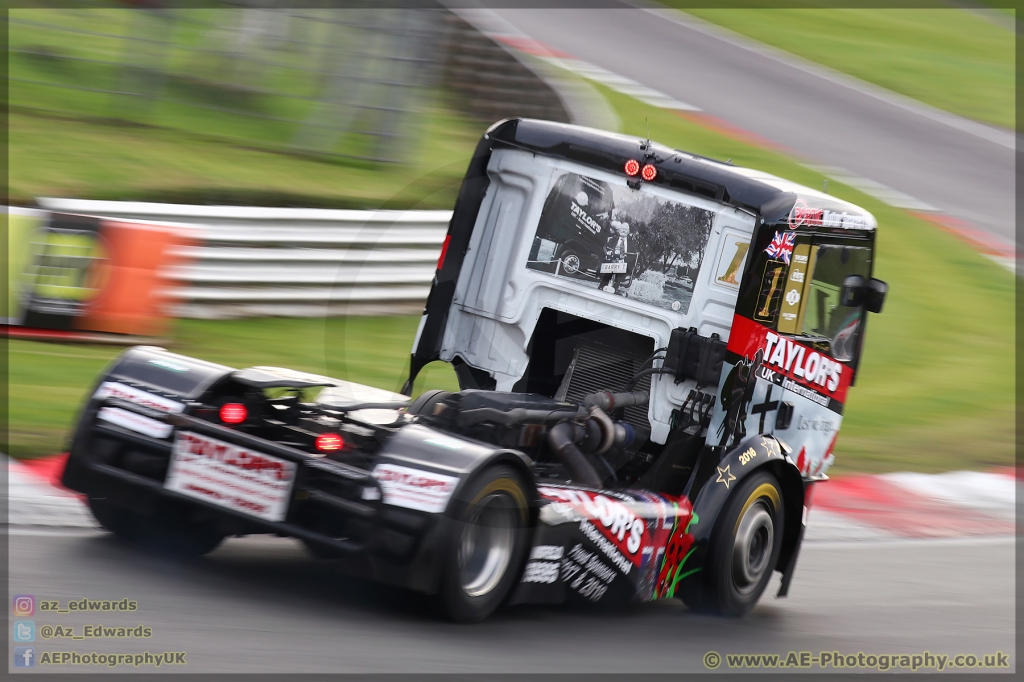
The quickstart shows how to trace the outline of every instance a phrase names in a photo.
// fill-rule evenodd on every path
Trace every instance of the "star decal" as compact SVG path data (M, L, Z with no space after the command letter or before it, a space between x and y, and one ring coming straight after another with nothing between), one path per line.
M730 482L736 480L735 476L731 474L730 469L731 465L727 465L723 470L721 467L716 467L718 473L718 477L716 483L720 482L725 484L725 486L728 490Z
M777 450L777 443L772 439L766 437L762 435L761 440L762 446L767 450L769 454L776 454Z

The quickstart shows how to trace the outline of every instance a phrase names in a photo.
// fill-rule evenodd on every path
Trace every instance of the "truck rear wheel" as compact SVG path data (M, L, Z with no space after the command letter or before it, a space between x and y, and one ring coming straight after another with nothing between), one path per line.
M113 504L107 499L90 495L87 500L91 513L100 525L105 529L129 541L134 541L141 535L139 519L140 515L132 511Z
M778 560L782 542L784 523L784 509L780 484L770 472L762 470L751 475L728 498L720 513L715 532L710 541L699 608L732 617L743 616L753 608L765 590Z
M199 556L211 552L223 541L224 535L211 528L210 524L198 522L188 518L186 509L181 509L176 505L161 504L154 515L144 514L113 504L105 498L89 496L88 501L93 515L103 528L134 544L183 556Z
M451 521L452 529L444 549L445 566L441 581L439 604L442 614L457 622L477 622L487 617L505 600L519 576L528 542L528 505L524 486L518 474L509 466L499 465L487 469L475 478L461 497Z

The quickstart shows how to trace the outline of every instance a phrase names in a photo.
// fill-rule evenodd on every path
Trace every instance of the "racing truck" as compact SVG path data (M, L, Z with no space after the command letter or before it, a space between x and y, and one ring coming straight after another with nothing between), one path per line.
M262 533L295 538L346 573L429 594L443 616L462 622L480 621L502 604L584 602L615 604L678 597L695 610L739 617L752 609L778 571L778 597L788 594L814 486L827 480L846 401L863 356L867 313L880 313L888 286L873 275L876 220L857 206L783 179L628 136L539 120L507 119L487 129L468 164L411 352L408 379L399 393L279 367L231 368L144 345L125 350L98 378L75 426L63 484L83 494L100 525L130 541L196 555L211 551L226 537ZM616 293L561 266L590 221L601 232L626 223L636 256L629 285ZM417 374L430 362L450 362L458 378L459 391L428 390L410 399ZM599 276L601 245L588 236L590 268Z

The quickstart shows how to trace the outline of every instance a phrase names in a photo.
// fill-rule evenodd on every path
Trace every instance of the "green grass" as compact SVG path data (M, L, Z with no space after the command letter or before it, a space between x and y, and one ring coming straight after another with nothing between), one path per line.
M317 319L255 319L236 321L178 320L170 350L239 368L254 365L278 365L337 377L397 391L407 376L409 355L419 316L396 317L360 317ZM49 455L64 450L76 414L102 370L121 350L106 346L69 345L13 340L9 342L9 424L10 452L14 457L27 458ZM454 373L447 364L433 363L420 373L415 389L418 394L426 387L457 389Z
M851 389L832 472L869 471L979 469L1014 463L1014 319L1014 279L1012 274L930 224L831 180L829 192L872 211L879 223L876 275L891 285L884 312L870 317L864 358L855 388ZM763 170L812 187L821 187L824 177L779 154L724 137L668 111L657 109L599 86L618 112L625 134L646 137L645 116L649 121L651 138L677 148Z
M687 7L687 0L662 0L664 4L677 6L694 15L754 39L961 116L1009 128L1015 127L1015 34L975 14L961 9L928 7L903 9L797 8L717 9Z
M323 61L315 52L278 50L272 61L298 65L307 70L261 67L212 52L189 51L197 47L208 49L221 43L187 20L170 27L155 24L154 14L124 9L20 9L12 12L9 26L9 203L30 204L40 195L95 199L351 208L451 208L472 149L487 125L458 115L435 90L420 92L421 111L404 122L400 164L384 164L284 150L306 133L299 124L226 112L204 107L224 107L277 118L305 120L322 88L322 75L307 71ZM121 92L137 92L137 80L149 65L167 75L156 80L164 97L180 103L35 84L30 81ZM369 135L341 135L331 153L375 156ZM172 43L164 57L145 41L129 41L120 36L166 36ZM187 10L183 16L204 21L225 21L219 10ZM326 22L313 26L309 41L329 42ZM376 129L365 112L349 126L354 130ZM51 29L37 24L54 25L87 33ZM124 62L140 67L140 71L125 70ZM295 96L260 94L256 89Z
M357 132L371 128L381 111L358 110L319 101L332 88L345 87L347 92L360 91L351 81L337 87L328 72L358 73L361 56L338 53L336 45L359 45L358 29L322 21L293 21L287 24L289 43L262 40L246 43L236 40L240 12L221 9L189 9L163 13L142 12L129 8L37 9L12 9L9 36L11 105L192 130L244 144L266 147L287 147L295 144L322 152L357 157L380 157L385 139ZM344 132L304 124L314 119L319 123L346 127ZM391 80L404 78L392 73Z
M463 119L441 107L425 113L424 133L411 164L375 167L361 167L240 147L174 130L119 126L106 123L46 118L13 111L9 115L9 201L13 204L31 204L36 196L52 196L94 199L356 208L451 208L474 145L486 126Z

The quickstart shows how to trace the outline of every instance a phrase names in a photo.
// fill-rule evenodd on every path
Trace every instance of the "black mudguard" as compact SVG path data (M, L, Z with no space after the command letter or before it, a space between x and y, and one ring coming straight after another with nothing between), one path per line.
M774 474L782 489L785 518L782 546L776 569L783 573L782 588L777 596L785 596L802 540L804 528L804 483L795 464L777 439L768 435L759 435L747 439L723 455L719 461L708 466L710 474L695 494L693 511L698 520L693 523L694 548L693 565L703 567L711 538L716 529L719 514L729 496L743 480L754 472L767 468ZM702 571L698 571L682 582L679 592L687 602L697 593L703 580ZM714 458L715 448L706 448L701 458Z
M382 543L395 543L410 548L399 552L380 552L373 556L356 557L348 563L351 570L375 579L430 594L437 593L443 562L440 549L444 547L449 534L460 530L451 520L459 502L469 502L462 496L477 474L494 465L506 464L518 471L525 488L530 514L529 531L532 535L537 522L538 494L528 458L519 451L497 448L490 444L465 438L418 424L411 424L400 429L386 441L375 462L374 473L380 480L382 467L397 466L459 479L444 511L440 513L428 513L384 504L379 532Z

